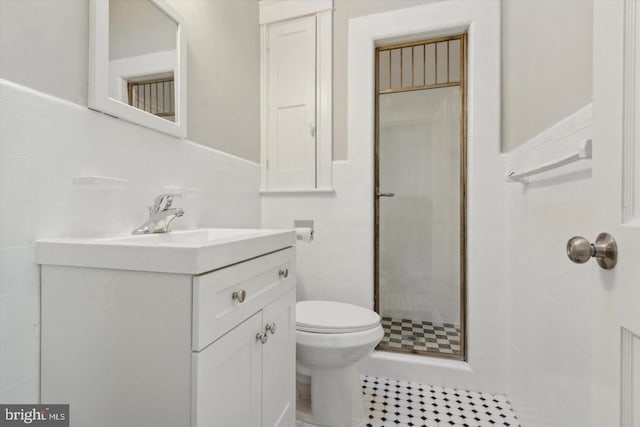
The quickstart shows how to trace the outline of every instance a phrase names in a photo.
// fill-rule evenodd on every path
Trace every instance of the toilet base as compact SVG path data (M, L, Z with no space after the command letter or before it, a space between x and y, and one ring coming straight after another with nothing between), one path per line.
M357 363L346 367L329 369L311 368L307 371L310 373L310 399L306 399L308 392L298 390L297 416L299 420L319 426L336 427L358 427L365 424L365 411L358 367Z

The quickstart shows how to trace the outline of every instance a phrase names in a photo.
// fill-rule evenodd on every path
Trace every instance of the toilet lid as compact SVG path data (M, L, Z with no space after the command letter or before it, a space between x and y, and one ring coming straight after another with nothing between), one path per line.
M360 306L346 303L330 301L301 301L296 304L296 329L300 331L320 333L343 333L363 331L371 329L379 325L380 321L380 316L373 311Z

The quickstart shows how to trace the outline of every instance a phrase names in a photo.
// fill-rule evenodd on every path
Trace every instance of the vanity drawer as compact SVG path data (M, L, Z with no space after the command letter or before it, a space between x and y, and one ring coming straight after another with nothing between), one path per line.
M283 250L259 257L193 278L193 309L192 350L199 351L262 308L266 304L294 287L295 281L295 248L291 247Z

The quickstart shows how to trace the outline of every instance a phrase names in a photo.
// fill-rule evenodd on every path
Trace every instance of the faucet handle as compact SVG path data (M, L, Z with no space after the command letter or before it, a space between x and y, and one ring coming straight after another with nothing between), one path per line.
M150 208L150 212L158 212L161 210L167 209L171 207L172 203L174 197L183 197L183 193L164 193L158 196L157 196L152 207Z

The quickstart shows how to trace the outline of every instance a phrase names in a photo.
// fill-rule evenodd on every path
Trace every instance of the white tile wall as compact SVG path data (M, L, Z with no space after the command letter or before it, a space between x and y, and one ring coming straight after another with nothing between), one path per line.
M202 226L219 227L260 227L260 204L259 193L260 169L257 164L97 113L80 106L0 80L0 402L32 403L39 401L39 269L34 262L33 241L38 238L68 236L86 236L128 232L146 219L146 208L166 185L197 189L196 194L177 201L176 206L185 207L185 216L174 221L174 229ZM110 176L129 180L122 189L100 190L73 186L72 177L85 175Z
M589 425L591 339L590 332L590 293L598 267L594 264L577 265L569 261L565 252L566 241L572 236L581 235L593 240L600 230L595 230L591 221L592 197L591 161L583 161L531 178L530 184L506 183L507 293L508 362L506 366L508 382L507 394L523 425L530 427L560 427ZM514 151L507 157L507 170L522 171L561 158L574 152L581 141L591 137L591 106L589 105Z
M369 307L373 307L373 277L372 272L373 254L371 250L373 239L371 233L371 201L368 193L363 191L356 178L364 163L361 159L352 161L333 161L333 175L335 194L296 193L290 194L269 194L262 197L262 226L266 228L277 228L292 227L295 219L314 219L314 240L310 243L298 242L297 247L297 296L298 300L317 299L326 299L346 302Z

